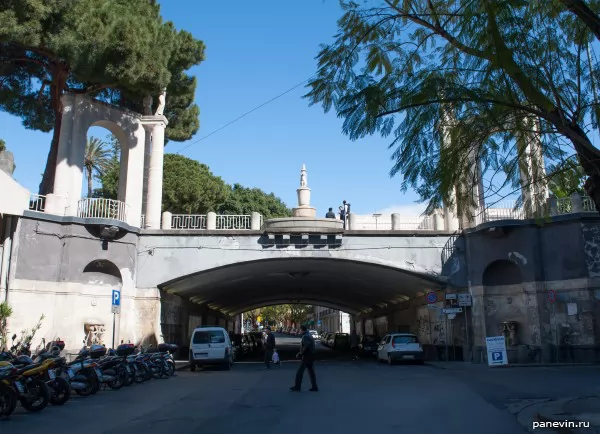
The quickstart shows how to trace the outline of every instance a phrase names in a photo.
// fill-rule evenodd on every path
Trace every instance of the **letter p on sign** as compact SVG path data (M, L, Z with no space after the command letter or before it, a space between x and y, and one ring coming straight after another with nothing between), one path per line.
M115 306L120 306L120 291L116 290L113 290L112 293L112 305Z

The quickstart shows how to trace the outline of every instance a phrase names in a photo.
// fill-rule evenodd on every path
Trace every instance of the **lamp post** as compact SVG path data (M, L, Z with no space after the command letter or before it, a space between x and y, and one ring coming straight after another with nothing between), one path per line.
M378 230L378 218L382 216L382 214L378 213L374 213L373 216L375 219L376 226L376 230Z

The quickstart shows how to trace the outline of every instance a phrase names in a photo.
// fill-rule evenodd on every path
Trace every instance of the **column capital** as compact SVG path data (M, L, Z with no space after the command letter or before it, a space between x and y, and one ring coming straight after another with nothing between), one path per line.
M161 126L165 127L168 125L168 121L166 117L162 115L147 115L141 117L141 124L147 129L152 128L155 126Z

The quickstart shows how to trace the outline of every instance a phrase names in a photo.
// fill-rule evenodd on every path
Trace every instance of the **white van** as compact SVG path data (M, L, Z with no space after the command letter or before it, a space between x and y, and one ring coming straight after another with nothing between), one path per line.
M233 364L234 360L232 344L228 333L223 327L198 327L193 332L191 337L189 358L191 371L194 372L197 366L208 365L221 365L226 369L230 369Z

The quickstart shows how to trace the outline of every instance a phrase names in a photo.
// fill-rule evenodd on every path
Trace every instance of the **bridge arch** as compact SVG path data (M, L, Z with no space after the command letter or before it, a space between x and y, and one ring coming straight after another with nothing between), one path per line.
M296 257L261 259L225 265L185 275L157 285L162 290L229 315L234 315L261 306L288 303L309 303L346 311L355 314L368 311L377 305L394 304L417 296L428 290L445 287L444 279L433 275L355 259L344 259L328 257Z

